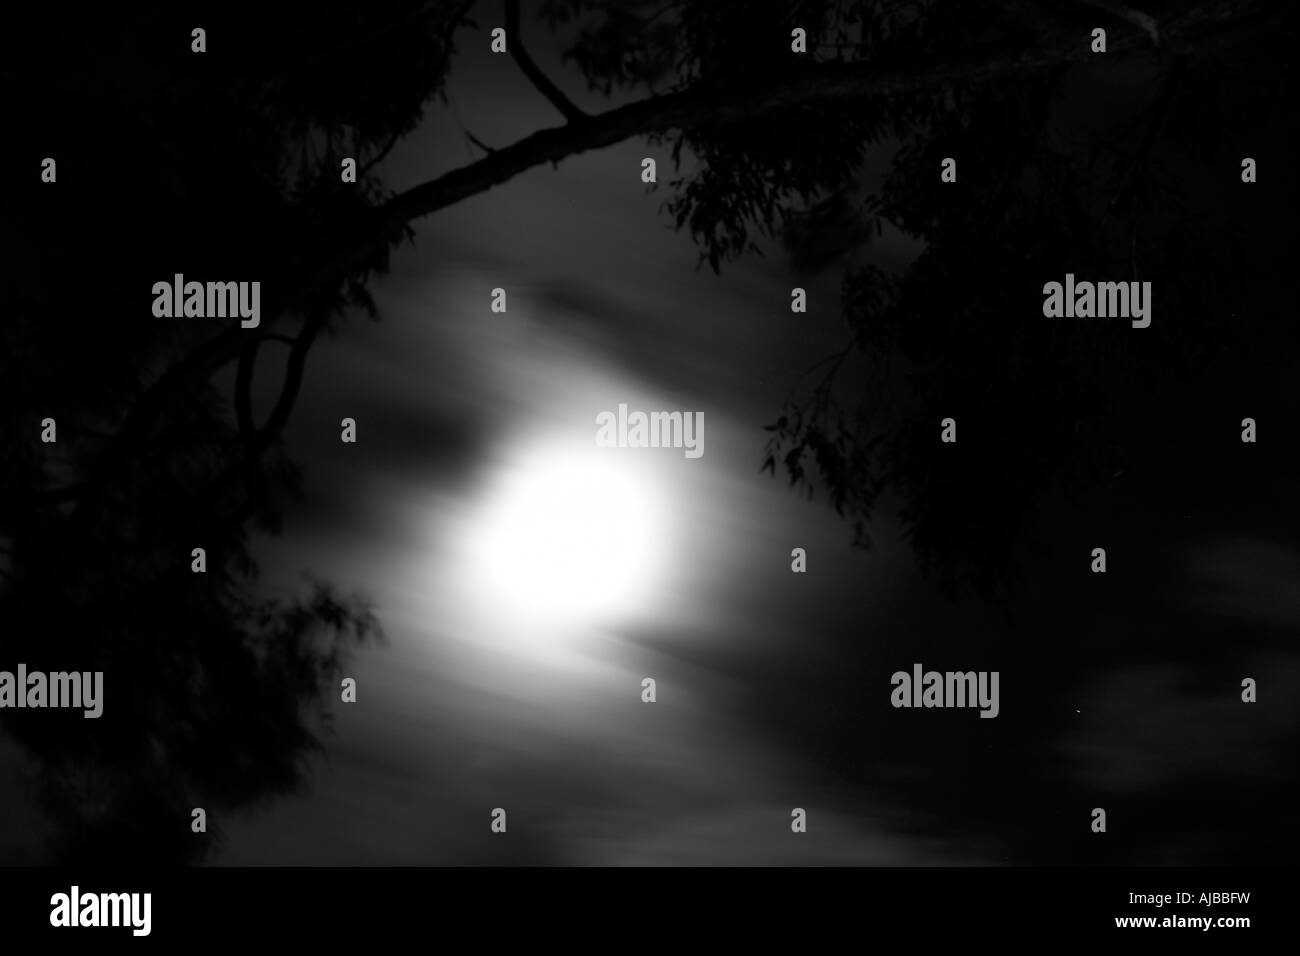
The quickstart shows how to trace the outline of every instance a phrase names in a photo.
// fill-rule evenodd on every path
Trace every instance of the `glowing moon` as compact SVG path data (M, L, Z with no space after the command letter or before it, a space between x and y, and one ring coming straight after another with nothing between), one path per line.
M483 502L483 509L471 533L470 573L478 599L491 605L490 610L514 619L521 640L541 629L552 633L556 624L574 627L607 623L636 613L659 574L666 526L661 503L644 469L624 450L540 446L504 468Z

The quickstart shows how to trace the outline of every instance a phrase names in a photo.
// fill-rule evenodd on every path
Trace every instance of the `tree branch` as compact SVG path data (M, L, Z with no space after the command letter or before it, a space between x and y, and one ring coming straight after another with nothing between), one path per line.
M569 123L577 123L587 119L588 115L576 107L550 80L535 63L523 45L520 27L520 7L519 0L505 0L505 26L508 49L521 70L530 81L560 112Z
M306 357L314 341L325 326L329 314L322 310L309 318L295 340L286 365L285 379L275 406L265 423L257 432L254 446L257 453L263 452L283 430L299 394L304 374Z
M464 130L464 133L471 143L477 147L483 152L489 154L496 152L496 148L487 145L467 130Z
M244 440L251 443L256 431L253 419L251 395L253 376L261 339L255 338L248 342L239 355L236 378L234 403L239 431Z
M400 193L375 210L374 227L350 230L333 253L287 288L263 311L266 324L304 302L323 283L335 281L369 265L409 228L409 223L509 180L531 168L611 145L631 137L677 129L704 129L753 120L763 114L817 102L846 102L914 95L956 85L978 84L1011 76L1027 76L1092 56L1085 38L1073 36L1027 50L988 46L945 64L857 62L816 64L793 78L727 88L699 85L679 92L657 95L559 127L538 131L475 162ZM205 380L240 354L249 332L233 327L213 337L155 381L132 408L119 431L117 455L126 455L146 437L154 419L193 382ZM1285 4L1252 4L1250 12L1232 11L1211 0L1183 11L1165 27L1162 49L1166 54L1200 56L1254 34L1274 29ZM267 425L277 431L296 396L306 349L316 334L299 335L289 365L294 387L288 384ZM1146 35L1133 34L1111 43L1111 54L1145 48Z
M506 182L527 169L614 144L634 136L680 129L718 127L753 119L769 112L813 103L836 102L915 95L954 85L980 84L1010 76L1030 76L1052 67L1092 57L1086 37L1070 37L1051 46L1011 51L1002 46L974 50L971 55L942 64L912 63L899 66L869 62L816 64L792 79L756 83L741 89L697 87L678 92L655 96L589 117L586 122L538 131L469 165L459 168L393 197L382 209L385 242L412 221ZM1212 3L1186 13L1165 37L1164 52L1195 55L1235 41L1240 34L1268 25L1253 15L1233 17ZM1135 35L1112 42L1110 55L1143 47L1145 37Z
M1156 20L1148 14L1130 7L1116 0L1076 0L1076 2L1107 12L1139 28L1148 35L1155 46L1160 47L1160 40L1158 26Z
M358 179L362 178L388 155L400 139L405 135L405 131L400 129L393 134L385 145L371 158L359 167L357 171Z

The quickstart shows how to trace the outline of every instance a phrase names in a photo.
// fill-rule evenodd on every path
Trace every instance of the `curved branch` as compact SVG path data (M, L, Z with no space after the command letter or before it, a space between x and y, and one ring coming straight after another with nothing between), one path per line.
M488 154L496 152L496 148L487 145L467 130L463 130L465 135L471 143L477 147L483 152Z
M400 129L394 133L383 147L371 158L357 169L358 179L362 178L384 159L385 159L401 138L405 135L406 131Z
M373 227L350 232L343 245L264 308L265 324L302 302L319 285L363 268L391 243L405 235L412 221L506 182L526 170L638 136L676 129L702 129L750 120L765 113L814 102L846 102L911 95L951 86L981 83L1010 76L1030 77L1047 69L1091 57L1088 44L1073 35L1055 44L1032 48L983 47L947 64L915 63L896 65L868 62L816 64L792 79L758 82L740 89L701 86L648 98L560 127L538 131L477 161L398 194L374 211ZM126 454L146 436L155 417L194 380L205 380L240 354L249 332L235 327L215 336L157 379L131 409L119 432L118 452ZM1266 11L1235 14L1214 1L1190 8L1166 25L1161 45L1165 54L1204 54L1258 32L1273 29L1284 4L1266 4ZM267 424L279 427L296 397L297 384L286 390ZM300 380L304 349L316 335L298 337L288 370ZM1111 53L1145 48L1147 36L1136 33L1113 42Z
M1076 0L1084 5L1105 11L1135 26L1145 32L1151 40L1154 46L1160 46L1159 30L1156 20L1148 14L1130 7L1126 4L1113 0Z
M384 236L374 238L385 242L398 235L412 221L503 183L528 169L607 146L635 136L682 129L719 127L808 103L837 102L916 95L950 86L979 84L1012 76L1030 77L1057 66L1092 57L1088 44L1074 35L1056 43L1026 50L999 45L974 49L967 56L941 64L920 62L896 65L867 62L815 64L796 77L756 83L740 89L702 86L654 96L586 118L585 122L538 131L467 166L461 167L395 196L381 209ZM1189 11L1167 29L1162 46L1165 53L1196 55L1236 41L1244 34L1269 28L1279 12L1275 5L1266 16L1225 14L1220 6L1210 2ZM1133 34L1111 43L1111 54L1146 48L1146 35ZM375 241L362 241L349 255L373 251Z
M244 440L251 443L256 431L253 419L251 395L253 377L257 356L260 346L260 339L252 339L240 353L237 367L234 404L239 431Z
M572 124L588 119L588 115L576 107L543 72L533 60L522 43L520 24L520 7L519 0L505 0L505 26L508 48L512 57L529 80L560 112Z
M301 388L307 355L314 341L325 326L328 314L321 310L313 315L305 324L295 340L286 364L285 378L275 406L262 427L257 431L254 443L254 451L261 454L282 431L296 402Z

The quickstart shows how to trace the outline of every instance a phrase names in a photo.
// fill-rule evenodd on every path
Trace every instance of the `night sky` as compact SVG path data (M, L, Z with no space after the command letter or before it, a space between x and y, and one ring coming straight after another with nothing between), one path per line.
M304 498L287 506L283 533L256 539L265 594L289 594L314 576L370 600L384 638L358 651L342 673L357 680L357 703L331 702L324 750L302 791L225 821L213 865L879 865L1135 862L1150 864L1275 860L1296 845L1263 821L1293 799L1300 676L1300 557L1289 471L1229 489L1168 489L1169 507L1154 514L1141 494L1086 506L1049 496L1035 520L1048 534L1032 577L1005 608L943 595L902 536L893 498L873 517L871 549L852 548L850 525L824 500L761 470L770 425L803 372L844 345L839 269L802 274L777 242L714 273L662 210L673 165L662 146L634 139L530 171L414 224L415 240L393 255L391 272L371 283L379 321L356 317L314 347L285 446L304 471ZM642 528L644 560L588 583L611 590L599 613L534 614L514 584L485 574L482 555L518 548L536 556L565 546L514 526L488 541L508 492L559 466L610 478L586 504ZM446 93L382 166L388 184L401 190L481 156L464 133L501 146L559 119L523 76L488 51L485 19L463 34ZM900 711L889 706L890 674L918 663L939 670L1000 670L1000 716L982 721L974 710ZM705 455L693 461L677 449L596 449L596 415L618 408L703 411ZM8 862L41 862L39 808L17 781L24 756L0 742L0 855ZM598 110L618 103L584 90L552 36L535 24L532 55L581 107ZM906 268L923 246L889 230L856 255L891 272ZM1119 833L1103 850L1088 841L1088 811L1116 807ZM1257 386L1293 411L1294 359ZM870 151L861 174L864 194L887 169L895 143ZM1161 429L1134 412L1149 460L1169 460ZM1112 573L1102 582L1087 573L1087 552L1101 537L1112 555ZM1267 674L1257 707L1239 702L1239 680ZM642 157L658 156L659 188L640 182ZM508 837L489 832L490 812L508 810ZM790 312L792 287L808 289L808 314ZM356 418L358 442L339 442L341 418ZM808 833L790 832L793 807L808 810ZM807 549L808 573L790 573L794 547ZM507 313L489 310L494 287L508 291ZM641 702L642 678L656 679L657 702ZM257 403L267 409L277 381L266 375Z
M1300 704L1271 701L1263 733L1236 701L1194 681L1190 667L1099 657L1100 674L1066 699L1049 699L1050 734L1022 733L1040 718L1018 712L1018 684L1007 672L1047 684L1053 669L999 658L999 630L1040 630L1049 650L1056 630L1129 631L1138 605L1265 630L1300 623L1300 553L1259 532L1186 526L1157 592L1119 612L1120 620L1075 621L1059 595L1028 594L1013 625L974 602L946 602L921 575L887 508L873 527L874 550L855 550L834 510L760 471L765 432L799 373L841 346L836 276L800 278L778 247L712 274L687 237L673 231L635 172L653 149L634 141L530 173L426 221L378 290L383 320L323 345L310 375L310 404L293 424L289 446L310 462L310 512L274 549L277 569L351 582L377 603L388 642L357 660L361 704L339 715L329 760L309 795L231 830L221 863L893 864L1059 862L1063 851L1038 844L1015 810L1041 786L1089 811L1088 788L1124 796L1172 795L1189 776L1223 773L1266 787L1294 771L1270 755L1296 728ZM616 450L654 485L654 519L667 557L640 601L588 635L559 634L528 642L511 625L497 631L480 593L457 597L456 564L496 473L590 442L595 415L624 401L634 408L704 410L706 455L691 461L674 449ZM460 122L486 143L509 142L538 122L537 98L518 74L497 69L481 43L469 43L449 89L452 108L437 111L391 161L398 184L467 160ZM1002 717L983 722L972 712L897 712L887 707L888 674L918 661L942 669L1003 669ZM1221 829L1208 818L1196 837L1155 832L1141 851L1146 862L1194 861ZM871 247L872 262L899 269L919 250L912 239L887 233ZM1252 663L1295 680L1293 647L1258 648ZM515 836L505 845L480 824L494 806L507 808ZM364 437L355 448L335 442L335 421L354 414ZM817 824L795 840L787 824L792 806L807 807ZM789 314L789 288L805 284L814 304L807 317ZM488 289L508 288L508 315L488 312ZM655 677L660 699L650 708L638 699L641 677ZM789 574L791 547L808 549L808 576ZM996 754L995 770L976 769L979 758ZM1081 520L1062 511L1043 522Z
M324 345L312 370L310 399L288 439L312 463L308 526L271 546L286 576L304 566L326 578L352 582L378 604L388 643L358 659L359 705L339 718L328 765L310 794L230 832L225 863L476 863L898 862L952 858L968 851L910 840L888 824L892 810L871 804L798 747L799 721L821 719L822 702L791 656L817 671L844 641L864 644L897 613L883 602L920 585L905 552L889 540L873 555L854 550L832 510L760 472L766 426L799 372L839 347L833 284L811 286L825 304L820 320L797 322L788 309L792 273L779 249L715 276L658 212L662 197L639 182L640 144L630 143L525 175L424 224L378 292L383 322ZM662 557L638 602L588 634L546 635L537 644L493 620L482 594L458 595L456 565L497 472L593 447L596 414L621 403L637 408L703 410L705 455L692 461L675 449L613 449L652 484L653 500L622 503L628 509L652 508ZM398 180L464 160L455 115L476 117L475 136L505 142L539 118L524 81L470 51L471 66L450 87L454 109L438 112L393 161ZM505 806L520 837L504 847L463 823ZM820 824L800 843L787 832L791 806L817 805ZM351 413L364 437L355 448L337 443L335 421ZM815 570L804 579L790 574L790 550L807 548ZM652 708L639 700L642 677L655 677L660 698ZM490 314L488 291L508 288L509 313ZM795 739L780 741L776 729L788 723Z

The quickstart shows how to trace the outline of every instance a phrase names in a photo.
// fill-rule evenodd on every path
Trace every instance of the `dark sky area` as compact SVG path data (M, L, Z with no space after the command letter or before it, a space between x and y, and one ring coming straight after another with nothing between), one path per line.
M639 181L639 161L655 148L635 141L530 172L419 225L417 239L378 290L383 322L354 329L320 349L289 444L310 462L311 518L274 546L278 567L352 582L376 601L389 641L357 661L362 702L338 715L336 741L311 793L231 830L221 863L982 863L1045 858L1023 805L1047 792L1085 819L1096 792L1130 799L1175 791L1179 780L1228 771L1264 785L1292 769L1271 764L1272 740L1295 731L1297 704L1271 700L1262 733L1235 699L1236 674L1214 689L1191 680L1192 667L1110 659L1109 641L1137 640L1133 602L1099 620L1076 617L1062 593L1029 594L1014 626L976 604L949 604L922 577L887 508L873 526L874 551L855 550L833 510L759 471L765 432L798 373L840 346L837 275L800 280L778 248L712 274ZM706 455L693 461L672 450L616 450L653 483L653 517L666 555L648 594L590 635L522 636L514 625L496 632L480 592L456 594L458 551L483 519L494 469L527 469L566 446L589 442L595 414L623 402L635 407L704 410ZM1285 628L1299 621L1296 550L1249 531L1220 536L1208 525L1181 530L1193 543L1164 574L1198 583L1194 591L1156 579L1147 602L1168 612ZM450 100L391 160L394 183L414 182L471 158L460 124L488 144L509 142L536 126L546 109L523 79L469 38L449 88ZM942 669L1002 669L1003 717L983 722L972 712L915 713L887 708L888 674L918 661ZM1061 699L1051 692L1053 630L1095 632L1097 676ZM1042 631L1043 662L999 659L1000 630ZM897 269L918 250L905 236L887 234L872 247L872 262ZM1155 830L1154 859L1179 862L1203 845ZM1251 663L1294 680L1294 655L1279 646L1256 651ZM511 842L495 841L484 822L498 805L510 812ZM355 448L335 442L336 421L354 414L364 437ZM789 288L806 283L813 304L807 317L789 313ZM796 805L813 814L807 838L793 839L787 820ZM501 285L511 297L507 316L488 311L488 290ZM789 573L793 546L809 550L809 574ZM655 706L639 701L641 677L659 681ZM558 77L564 69L544 48L537 56Z
M663 197L639 182L645 144L633 142L529 173L424 224L378 292L383 322L355 329L322 347L309 379L310 398L288 436L292 447L317 464L309 478L310 526L272 545L286 574L301 564L330 579L353 582L376 601L389 641L358 660L359 705L340 714L330 762L311 794L232 831L222 862L706 862L901 862L918 851L941 859L955 850L913 846L888 825L888 808L871 809L794 743L777 743L764 708L816 710L817 693L790 668L792 650L816 672L844 639L865 643L891 617L882 599L918 586L906 553L889 539L873 555L850 549L848 530L822 502L809 502L760 470L765 432L798 373L840 346L836 285L812 283L813 315L793 316L788 307L795 279L778 248L715 276L658 210ZM484 512L494 469L531 468L578 445L594 447L595 415L619 405L704 411L705 455L692 461L676 449L606 450L649 478L653 501L624 501L628 509L651 508L662 555L648 594L586 639L566 633L534 642L510 629L495 633L481 595L456 595L458 550ZM469 41L450 99L392 160L397 183L467 159L457 117L485 142L506 142L527 131L545 109L522 79ZM504 848L477 837L495 806L505 806L520 837ZM791 807L818 806L820 823L802 844L788 839ZM337 420L355 415L363 438L355 448L336 442ZM790 551L807 548L813 570L805 578L790 574ZM652 708L639 700L643 676L657 679L659 699ZM489 312L489 291L508 289L509 313Z

